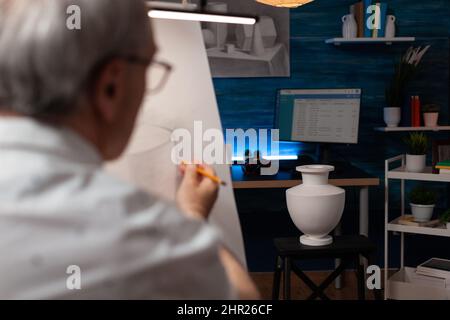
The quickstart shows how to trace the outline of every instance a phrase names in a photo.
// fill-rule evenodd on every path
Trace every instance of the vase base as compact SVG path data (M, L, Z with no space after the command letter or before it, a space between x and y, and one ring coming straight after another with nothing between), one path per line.
M327 235L327 236L321 238L311 237L307 235L302 235L300 238L300 243L304 245L311 246L325 246L330 244L334 241L333 240L332 236Z

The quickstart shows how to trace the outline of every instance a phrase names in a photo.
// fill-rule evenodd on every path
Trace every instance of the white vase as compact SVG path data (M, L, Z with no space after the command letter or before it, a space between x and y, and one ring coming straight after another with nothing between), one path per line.
M300 242L305 245L314 246L320 246L332 244L332 237L328 235L338 224L342 216L345 204L345 190L328 184L328 180L329 172L334 171L334 167L323 165L309 165L297 167L297 171L302 172L302 184L298 186L288 189L286 192L287 205L290 216L297 228L305 234L300 237Z
M417 173L421 173L425 171L426 165L426 155L411 155L407 154L406 157L406 170L409 172Z
M396 17L392 15L387 15L386 18L386 24L385 37L388 38L395 38L396 32L396 24L395 26Z
M437 112L425 112L424 114L423 112L424 122L424 126L427 127L436 127L438 126L437 122L438 124L439 113Z
M399 124L401 120L401 109L396 107L386 107L388 108L384 108L384 120L388 128L389 127L398 127Z
M342 23L343 21L342 30L342 34L343 38L351 39L357 37L357 32L358 28L357 23L353 14L347 14L342 17Z
M386 28L385 37L388 38L395 38L396 29L395 24L395 20L396 20L395 16L389 15L387 16L386 17Z
M411 203L410 203L412 214L416 222L426 222L430 221L434 211L435 205L419 205Z

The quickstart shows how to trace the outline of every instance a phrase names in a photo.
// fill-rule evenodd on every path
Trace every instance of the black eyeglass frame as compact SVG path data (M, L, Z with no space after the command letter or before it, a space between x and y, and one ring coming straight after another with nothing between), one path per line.
M160 92L167 82L171 73L173 69L172 65L166 62L159 61L132 55L127 55L125 56L121 56L117 57L123 59L130 63L142 65L147 66L150 68L154 65L162 67L164 70L164 74L157 86L149 90L147 90L147 94L151 95Z

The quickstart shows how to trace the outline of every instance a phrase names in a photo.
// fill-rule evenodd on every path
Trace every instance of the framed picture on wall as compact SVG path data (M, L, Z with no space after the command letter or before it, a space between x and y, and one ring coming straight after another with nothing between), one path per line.
M290 36L289 9L264 5L253 1L219 0L211 2L207 5L207 10L222 13L228 12L233 13L257 15L260 19L258 25L243 25L208 23L202 24L202 31L213 77L219 78L236 77L290 77L289 40Z

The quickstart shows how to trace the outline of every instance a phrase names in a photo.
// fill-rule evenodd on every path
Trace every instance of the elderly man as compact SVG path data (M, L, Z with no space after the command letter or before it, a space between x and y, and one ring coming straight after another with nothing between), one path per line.
M195 166L187 166L177 196L176 208L106 174L102 169L103 162L118 158L128 143L146 88L146 74L147 68L157 63L153 60L156 50L143 0L0 0L0 274L0 299L100 298L105 299L212 299L257 298L258 293L248 275L234 257L221 243L217 232L206 221L217 196L217 186L211 181L197 175ZM81 10L81 30L71 30L67 26L67 7L77 5Z

